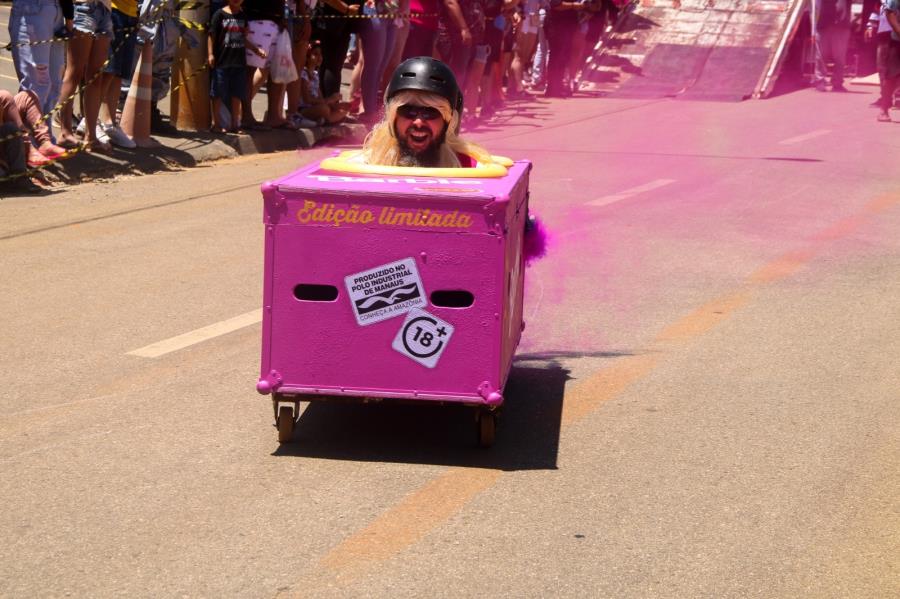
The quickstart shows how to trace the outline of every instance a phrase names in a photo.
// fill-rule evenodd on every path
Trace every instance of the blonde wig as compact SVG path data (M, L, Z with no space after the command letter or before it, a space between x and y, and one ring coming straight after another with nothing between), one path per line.
M368 164L398 166L400 157L400 149L394 126L397 110L401 105L410 104L430 107L438 110L447 124L445 140L440 149L440 161L436 166L440 168L457 168L461 166L457 153L469 156L481 164L493 163L492 155L482 147L462 139L457 134L460 116L458 112L451 109L449 102L443 97L437 94L415 90L403 90L394 95L386 105L384 119L375 126L365 139L362 152L365 160Z

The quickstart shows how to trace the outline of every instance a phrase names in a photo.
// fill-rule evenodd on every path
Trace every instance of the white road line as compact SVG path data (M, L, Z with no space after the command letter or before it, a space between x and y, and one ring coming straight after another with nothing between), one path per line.
M591 206L605 206L631 197L638 194L654 190L665 186L675 182L677 180L669 179L658 179L643 185L625 190L616 194L605 196L585 203Z
M131 355L148 358L156 358L161 356L255 324L262 320L262 310L258 309L253 311L168 339L128 352L127 355Z
M820 129L811 132L786 139L779 142L782 145L789 145L798 143L828 134L832 131L829 129Z

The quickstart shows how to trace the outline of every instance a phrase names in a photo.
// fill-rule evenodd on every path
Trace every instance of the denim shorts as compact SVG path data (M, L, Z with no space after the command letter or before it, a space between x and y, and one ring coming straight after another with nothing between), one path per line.
M111 18L113 26L113 38L109 47L109 60L103 72L112 74L123 79L131 80L135 64L135 52L137 33L138 18L129 16L113 8Z
M210 97L228 101L233 98L244 99L246 94L247 80L247 70L243 67L228 67L218 68L213 69L211 74Z
M113 32L113 26L110 9L98 0L91 0L87 2L76 2L75 6L74 27L77 31L90 34L111 36Z

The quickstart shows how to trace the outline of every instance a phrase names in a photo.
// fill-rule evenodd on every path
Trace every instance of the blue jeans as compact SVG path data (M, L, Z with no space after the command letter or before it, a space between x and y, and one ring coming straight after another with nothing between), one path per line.
M129 16L116 9L112 9L111 18L113 25L113 38L109 47L109 59L104 71L122 79L131 80L136 62L136 45L138 18Z
M47 114L55 107L59 97L65 63L65 43L61 41L34 45L17 45L23 43L52 39L55 31L64 25L63 14L56 0L14 0L10 15L9 30L15 69L20 82L20 89L33 91L37 96L43 113ZM52 119L48 119L46 124L50 125Z
M543 82L546 76L546 66L548 54L548 43L544 28L544 15L541 15L540 26L538 30L538 41L532 63L532 83L536 85Z
M358 35L362 42L362 50L364 57L364 63L361 78L361 90L363 106L367 115L375 115L383 104L378 97L378 90L384 70L393 51L395 37L397 29L392 19L381 18L363 19L359 26Z

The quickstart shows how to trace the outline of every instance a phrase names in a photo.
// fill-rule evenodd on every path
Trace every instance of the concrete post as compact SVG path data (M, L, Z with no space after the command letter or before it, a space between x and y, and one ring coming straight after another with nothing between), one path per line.
M180 85L176 93L171 95L170 114L174 125L178 130L197 131L208 129L210 125L209 75L208 70L199 71L204 68L207 62L207 27L209 20L210 0L198 0L178 3L178 15L181 20L203 27L197 36L200 42L195 48L191 48L184 38L180 38L172 73L173 85Z

